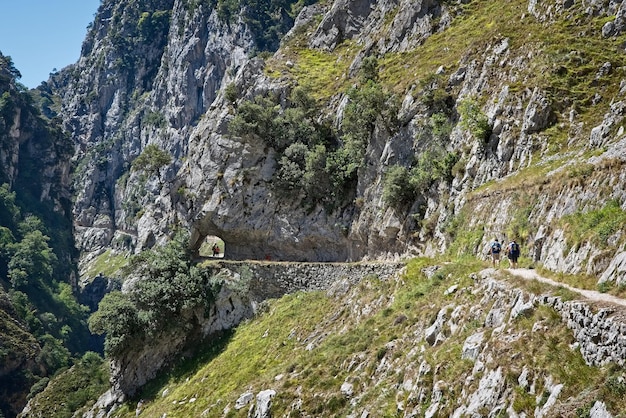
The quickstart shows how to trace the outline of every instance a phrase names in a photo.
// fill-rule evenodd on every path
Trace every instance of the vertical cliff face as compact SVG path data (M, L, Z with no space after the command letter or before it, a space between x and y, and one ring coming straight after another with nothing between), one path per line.
M624 168L625 60L623 53L624 7L620 2L470 2L342 0L303 6L287 35L278 24L264 40L248 9L226 10L221 2L177 0L103 1L91 27L80 60L52 78L50 87L62 96L62 117L75 145L72 212L76 242L84 264L107 249L138 251L164 241L179 227L190 230L194 247L210 234L225 241L227 258L314 261L386 259L442 253L481 255L492 238L520 240L524 256L555 271L594 274L603 282L623 283L626 276ZM43 161L41 179L57 178L59 184L45 180L37 194L67 207L68 165L51 163L69 151L42 146L38 136L23 130L20 116L4 119L9 138L0 153L8 182L20 180L22 153L37 156ZM134 371L125 388L130 394L183 347L189 336L178 329L163 351L147 349L150 357L130 357L115 372ZM294 93L307 87L316 103L315 130L329 130L319 144L306 142L318 132L300 132L290 137L305 157L277 142L290 135L287 115L293 117ZM478 304L470 290L460 309L470 312L492 302L508 307L506 312L479 312L486 324L496 315L518 317L507 311L526 299L513 289L496 302L489 280ZM419 330L427 344L435 346L446 338L448 307L429 318L422 317ZM246 130L232 130L244 109L270 113L284 131L261 130L256 113L248 116ZM433 378L427 392L405 381L410 397L437 406L445 389ZM291 162L319 194L313 200L299 177L286 194L278 181ZM479 413L482 407L505 411L512 385L489 405L466 404L458 413ZM321 173L353 164L340 188ZM492 367L478 385L501 387L503 374ZM483 334L467 332L468 345L482 345ZM540 299L551 307L563 307L557 299ZM587 322L576 314L565 313L566 320ZM146 374L146 358L156 367ZM241 318L252 313L244 303ZM502 353L485 353L485 361ZM552 397L552 383L544 385ZM454 410L451 402L441 410Z
M0 369L0 416L15 416L24 405L31 386L63 366L63 350L69 354L59 337L56 317L69 314L51 300L55 291L63 285L68 293L76 283L73 265L75 255L69 227L71 211L70 157L73 149L69 136L62 131L59 120L48 120L40 114L35 104L36 95L28 91L16 81L21 76L9 57L0 53ZM72 318L63 337L77 337L84 330ZM59 348L60 356L54 359L50 355L51 347ZM76 341L72 349L80 346L82 342Z
M550 187L538 185L534 198L499 193L512 190L545 160L545 168L560 161L595 166L608 159L623 161L621 153L603 154L605 148L619 139L622 118L621 57L611 53L593 55L568 25L580 16L586 23L584 34L609 52L621 37L621 7L618 3L582 5L570 2L546 5L518 2L497 13L493 4L473 5L427 1L412 3L357 1L304 7L276 53L250 58L260 41L244 11L227 19L211 3L179 1L103 2L88 35L79 61L54 79L63 95L63 115L77 145L74 216L76 239L86 260L108 247L136 250L164 240L177 225L193 230L194 245L210 234L225 240L229 258L274 258L292 260L349 260L439 253L464 232L473 232L476 241L458 250L476 252L492 235L523 238L526 253L563 271L590 258L581 253L574 264L565 261L559 218L594 207L567 200L560 209L546 205L574 192L563 175L546 177ZM305 205L300 190L287 194L277 192L276 176L281 167L282 151L258 136L236 136L227 129L241 104L262 94L275 96L282 112L290 105L289 96L297 84L311 86L322 107L319 119L330 118L337 140L343 142L345 114L354 99L350 94L368 57L378 57L378 77L399 102L393 123L379 116L373 123L353 190L339 206ZM385 194L397 165L412 172L425 166L444 163L443 172L422 181L420 190L399 205L392 205ZM167 156L160 165L139 168L133 161L151 146L159 148ZM592 187L585 177L581 186L587 198L600 206L617 196ZM318 74L311 56L335 61L332 78ZM524 231L511 224L510 219L532 215ZM476 36L470 18L478 19L488 28ZM560 42L546 42L541 34L559 34ZM551 211L554 224L546 226L540 215ZM600 272L610 264L610 256L595 271ZM606 26L606 16L618 16ZM606 182L620 181L610 175ZM576 71L585 64L585 74Z
M15 78L20 76L18 70L14 68L10 58L0 55L0 182L8 185L10 189L19 188L21 192L26 193L34 200L48 204L62 215L69 216L70 186L70 157L73 151L71 140L61 129L58 120L46 121L40 116L33 103L33 98L22 88L16 84Z

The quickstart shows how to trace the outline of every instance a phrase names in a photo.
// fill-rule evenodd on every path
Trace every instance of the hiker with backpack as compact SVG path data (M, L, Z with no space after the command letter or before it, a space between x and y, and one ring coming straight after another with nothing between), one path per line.
M509 260L511 268L517 268L518 259L520 254L520 248L518 243L514 240L513 240L507 245L506 252L507 257Z
M495 267L499 265L500 259L501 245L497 238L492 243L490 247L489 254L491 255L492 261L493 266Z

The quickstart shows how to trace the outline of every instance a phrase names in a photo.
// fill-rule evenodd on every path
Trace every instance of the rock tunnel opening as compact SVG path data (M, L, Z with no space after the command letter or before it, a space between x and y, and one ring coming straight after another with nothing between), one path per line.
M217 236L213 235L208 235L197 244L197 253L198 257L205 258L224 258L225 256L226 246L224 240Z

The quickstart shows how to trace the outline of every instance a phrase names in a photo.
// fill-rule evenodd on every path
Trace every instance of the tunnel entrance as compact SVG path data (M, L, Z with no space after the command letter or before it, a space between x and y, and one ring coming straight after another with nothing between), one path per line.
M219 258L224 258L225 254L225 242L221 238L217 236L209 235L202 241L198 250L198 254L200 257Z

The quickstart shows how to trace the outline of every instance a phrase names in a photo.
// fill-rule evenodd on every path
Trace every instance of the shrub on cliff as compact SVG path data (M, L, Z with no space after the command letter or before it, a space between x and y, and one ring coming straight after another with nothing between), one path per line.
M149 144L144 149L140 155L132 162L132 168L136 170L143 170L151 174L157 174L161 168L170 164L172 160L172 156L167 152L163 150L154 144Z
M140 278L128 293L114 292L107 294L100 303L98 310L89 319L89 327L94 334L105 334L105 353L109 356L116 356L131 348L137 342L152 338L161 332L181 325L180 318L184 312L196 309L208 309L218 289L217 282L191 261L191 254L187 246L189 235L180 231L168 244L142 253L134 257L125 268L126 273Z
M458 111L461 117L460 124L462 128L466 129L478 140L484 143L487 142L491 133L491 127L487 116L482 111L477 101L471 97L460 102L458 107Z

